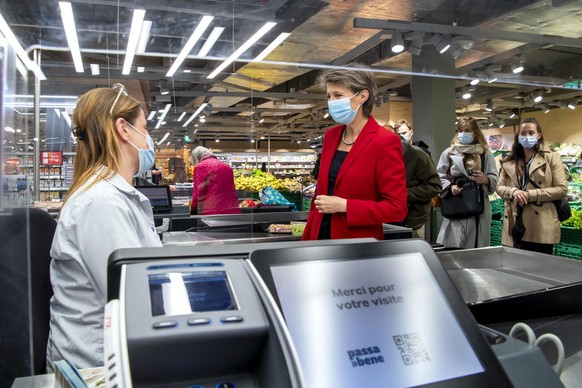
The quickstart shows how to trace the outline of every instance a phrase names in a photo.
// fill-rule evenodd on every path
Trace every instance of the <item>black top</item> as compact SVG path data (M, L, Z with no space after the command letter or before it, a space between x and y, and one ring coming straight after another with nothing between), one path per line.
M328 190L327 195L333 195L334 188L337 177L340 169L349 152L345 151L336 150L335 154L330 167L328 179ZM322 220L318 236L318 240L327 239L331 239L331 218L332 214L324 214Z

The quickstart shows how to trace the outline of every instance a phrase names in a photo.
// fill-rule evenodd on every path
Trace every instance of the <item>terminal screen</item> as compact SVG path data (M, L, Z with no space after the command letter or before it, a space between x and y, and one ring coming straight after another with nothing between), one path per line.
M463 331L437 281L420 253L404 253L381 257L357 260L315 261L270 266L279 301L302 366L307 387L341 387L374 386L407 387L432 384L484 372L484 368Z
M167 188L164 186L140 186L135 188L146 196L150 201L152 207L168 206L170 201L167 194Z
M190 314L194 312L201 312L231 310L236 310L237 306L226 272L222 271L205 271L201 272L177 272L149 275L150 298L153 316L168 316Z

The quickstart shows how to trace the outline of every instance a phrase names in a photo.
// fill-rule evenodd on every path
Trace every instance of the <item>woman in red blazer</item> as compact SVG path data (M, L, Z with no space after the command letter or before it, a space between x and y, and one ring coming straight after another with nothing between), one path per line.
M383 223L403 221L407 214L407 194L401 142L398 136L379 125L370 114L377 92L374 75L361 65L352 65L352 69L331 70L325 71L320 75L320 83L327 91L329 112L334 120L342 125L329 129L325 135L324 139L317 187L303 236L304 240L371 237L383 239Z

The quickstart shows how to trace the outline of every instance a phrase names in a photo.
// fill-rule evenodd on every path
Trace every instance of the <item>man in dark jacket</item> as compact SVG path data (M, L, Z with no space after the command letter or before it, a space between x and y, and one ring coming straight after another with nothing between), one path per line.
M407 120L401 119L396 122L393 128L396 133L402 137L411 144L418 147L430 156L432 154L428 151L429 146L421 140L415 142L413 139L413 129L411 125Z
M408 214L403 225L413 230L412 237L416 238L425 239L425 224L429 218L432 206L431 199L442 191L442 185L434 163L430 156L424 151L418 147L413 145L403 137L401 135L404 161L406 173L406 179L408 206Z

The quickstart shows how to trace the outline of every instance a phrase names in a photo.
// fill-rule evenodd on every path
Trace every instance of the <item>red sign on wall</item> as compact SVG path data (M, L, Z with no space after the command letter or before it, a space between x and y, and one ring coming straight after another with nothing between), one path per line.
M64 154L60 151L41 151L40 156L40 160L41 158L40 164L45 165L62 165L63 155Z

